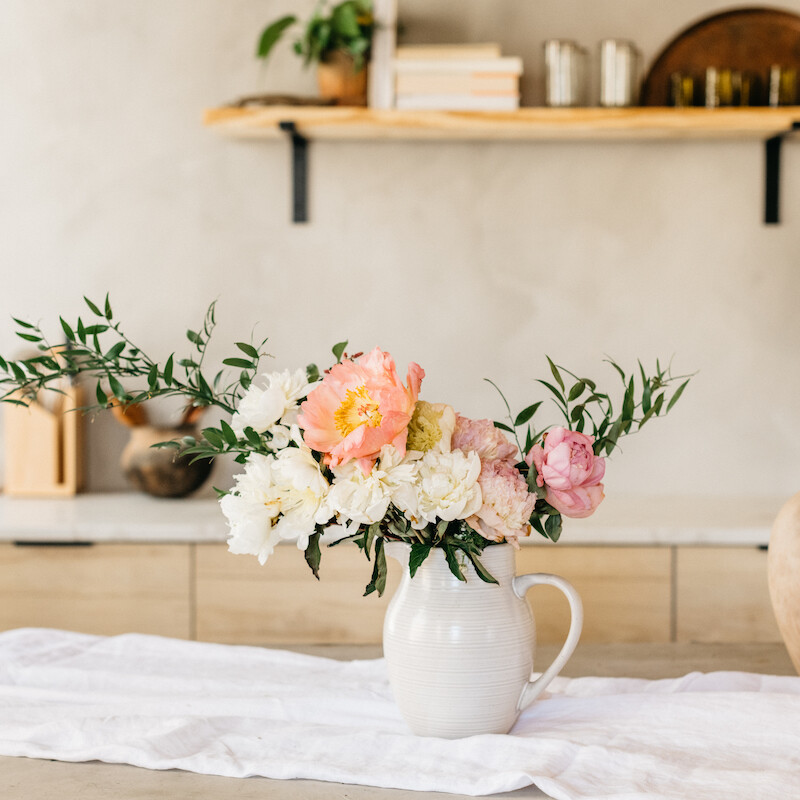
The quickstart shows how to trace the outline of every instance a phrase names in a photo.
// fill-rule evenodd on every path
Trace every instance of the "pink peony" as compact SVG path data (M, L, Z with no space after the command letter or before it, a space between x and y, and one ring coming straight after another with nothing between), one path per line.
M302 403L298 423L303 430L303 439L309 448L326 454L324 462L334 467L356 458L365 474L370 471L385 444L391 444L404 456L408 425L413 413L424 371L417 363L411 363L408 369L406 389L398 377L393 359L389 354L376 349L354 361L348 360L334 366Z
M457 413L456 418L456 424L451 441L451 448L461 450L465 452L473 451L477 453L481 461L504 460L515 462L517 450L516 446L510 443L503 433L489 420L472 420Z
M506 460L495 459L483 462L478 482L481 488L483 503L479 511L467 519L469 525L487 539L500 542L504 539L515 545L519 536L528 536L531 529L529 522L536 500L536 495L528 492L526 480L515 466Z
M532 447L525 459L528 464L534 463L538 473L537 484L547 488L546 501L564 516L575 518L589 517L604 498L602 480L605 470L605 459L594 454L592 446L595 437L556 426L544 435L544 447L537 444Z

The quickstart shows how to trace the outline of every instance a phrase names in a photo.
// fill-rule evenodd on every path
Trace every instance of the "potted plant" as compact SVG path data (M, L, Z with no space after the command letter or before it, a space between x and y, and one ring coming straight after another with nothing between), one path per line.
M322 0L317 5L310 19L305 23L301 35L294 41L294 51L303 58L305 66L315 62L318 66L318 84L321 97L345 105L366 105L367 63L369 59L373 26L372 0L344 0L331 7ZM298 18L293 15L287 15L269 24L261 33L257 49L257 57L266 59L288 29L298 24Z

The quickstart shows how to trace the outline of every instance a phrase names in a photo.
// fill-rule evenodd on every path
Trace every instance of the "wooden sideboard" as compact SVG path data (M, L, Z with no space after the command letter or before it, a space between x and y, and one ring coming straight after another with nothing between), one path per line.
M356 547L340 546L323 553L322 580L314 581L300 553L293 546L281 546L263 568L255 558L229 554L223 542L175 543L102 542L89 545L4 543L0 543L0 629L19 627L55 627L111 635L131 631L218 642L252 644L363 644L380 642L384 610L399 579L399 565L392 563L385 597L361 597L371 569ZM556 546L524 546L518 554L518 572L555 572L573 583L583 598L585 613L583 642L780 642L768 595L765 551L757 547L653 546ZM546 585L528 593L542 643L563 640L568 624L568 607L562 595Z

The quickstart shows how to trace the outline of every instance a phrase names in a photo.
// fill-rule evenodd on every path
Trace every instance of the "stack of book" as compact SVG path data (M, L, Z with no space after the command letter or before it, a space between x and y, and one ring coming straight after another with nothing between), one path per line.
M522 73L522 60L517 57L503 57L498 44L472 44L468 45L423 45L401 46L396 49L394 61L395 87L395 104L398 109L411 110L450 110L507 111L519 108L519 80Z

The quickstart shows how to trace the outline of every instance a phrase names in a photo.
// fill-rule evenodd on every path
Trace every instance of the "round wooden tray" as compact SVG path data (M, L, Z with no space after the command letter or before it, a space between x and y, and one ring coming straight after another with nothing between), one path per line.
M742 8L713 15L697 22L682 32L666 45L654 62L643 82L640 105L649 106L670 106L670 76L675 72L685 73L701 81L708 67L726 68L752 72L765 84L772 64L800 69L800 15L775 9L761 8Z

